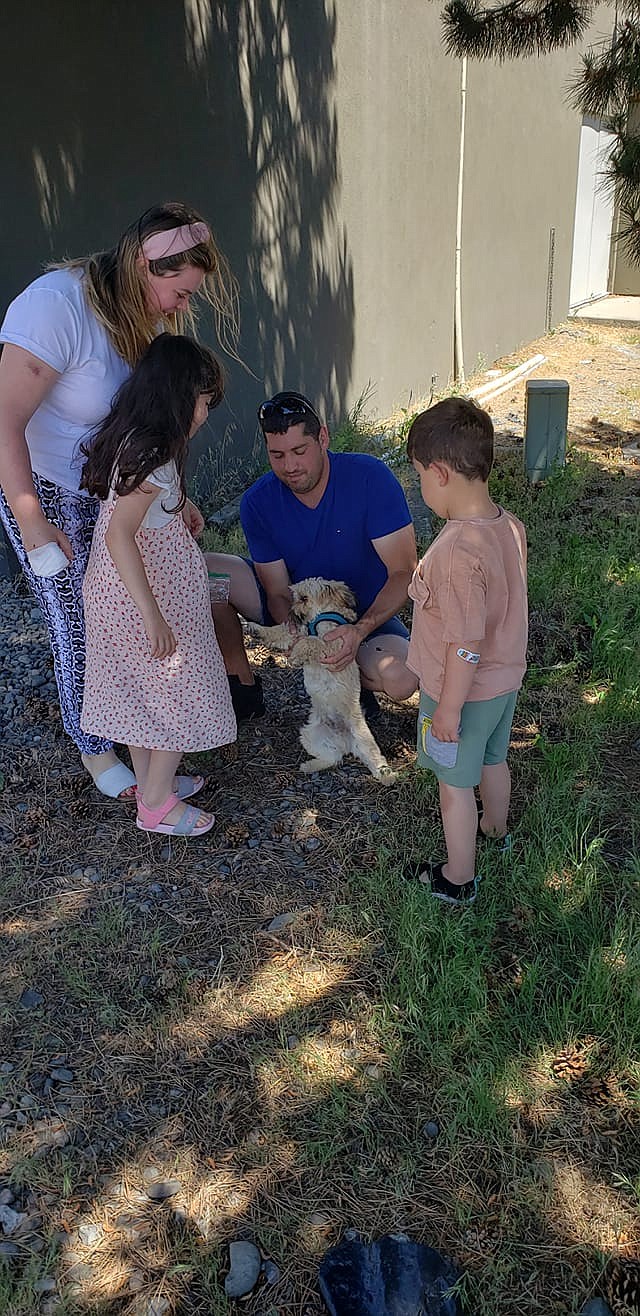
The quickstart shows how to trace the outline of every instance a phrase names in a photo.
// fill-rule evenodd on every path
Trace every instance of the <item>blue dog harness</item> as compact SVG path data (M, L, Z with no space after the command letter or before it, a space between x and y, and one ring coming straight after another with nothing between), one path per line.
M341 615L334 612L320 612L313 620L308 623L308 633L312 636L317 636L317 627L319 623L326 621L333 622L336 626L349 624L346 618Z

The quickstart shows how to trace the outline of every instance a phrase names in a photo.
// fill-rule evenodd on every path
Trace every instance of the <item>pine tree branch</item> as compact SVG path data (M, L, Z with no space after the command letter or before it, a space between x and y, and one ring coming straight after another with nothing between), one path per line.
M583 114L603 119L617 113L627 114L632 100L640 94L640 24L625 21L618 30L613 42L609 42L596 49L592 48L582 57L581 67L569 84L569 103Z
M640 208L629 212L621 208L620 215L620 221L616 241L625 246L627 256L631 264L640 267Z
M590 21L593 7L589 0L507 0L507 3L490 8L482 8L477 0L449 0L442 14L444 41L447 52L459 57L466 56L479 59L496 58L500 60L541 54L574 44L584 33Z
M640 99L640 0L619 0L621 16L612 39L585 54L570 85L569 99L572 106L582 114L600 120L613 136L613 145L601 176L601 186L614 189L619 212L618 240L624 243L631 262L640 266L640 133L629 130L630 107ZM510 0L492 7L482 7L479 0L448 0L442 16L445 49L451 54L479 59L505 59L541 55L572 45L584 34L592 17L594 0Z
M640 135L625 131L618 135L618 140L611 154L608 173L615 188L621 210L631 218L640 212Z

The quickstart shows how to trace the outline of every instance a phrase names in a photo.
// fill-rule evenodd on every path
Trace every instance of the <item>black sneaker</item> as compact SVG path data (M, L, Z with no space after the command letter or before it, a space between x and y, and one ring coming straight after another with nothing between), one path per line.
M455 906L462 907L472 904L476 899L479 876L464 884L455 884L448 881L442 874L443 862L435 863L431 861L418 861L407 866L403 873L404 879L410 881L417 881L429 888L434 897Z
M498 853L503 854L509 853L512 848L512 838L509 832L500 837L493 837L485 833L481 827L481 819L483 815L483 808L482 801L476 797L476 805L478 813L478 819L477 834L478 838L488 842Z
M235 675L228 675L228 679L235 716L238 723L264 716L266 710L264 701L261 677L256 673L253 685L245 685L241 683L239 677Z
M476 900L479 876L461 885L452 883L442 874L443 863L430 863L431 875L430 886L432 896L442 901L460 907L471 905Z

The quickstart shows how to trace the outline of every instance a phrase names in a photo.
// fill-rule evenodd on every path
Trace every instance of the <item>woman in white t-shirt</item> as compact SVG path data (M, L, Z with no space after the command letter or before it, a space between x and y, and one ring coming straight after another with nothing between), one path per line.
M222 371L210 350L183 336L163 334L156 338L119 392L110 413L89 445L81 485L102 500L83 586L86 626L86 672L81 724L86 733L128 744L137 780L137 824L142 830L195 837L205 834L213 825L213 816L183 802L203 786L203 778L175 777L183 752L207 751L236 739L236 725L230 691L213 624L205 559L189 531L184 472L189 441L223 395Z
M80 445L108 414L114 395L160 330L176 331L191 322L190 299L203 296L214 308L218 337L223 346L233 345L237 335L237 285L205 222L194 210L174 202L150 209L123 234L116 248L82 259L68 261L37 279L10 304L0 334L0 517L48 626L64 726L80 751L83 762L101 792L113 797L134 797L135 777L115 754L109 738L83 733L80 724L85 662L82 585L99 503L79 488L81 464ZM203 527L202 516L191 503L186 504L191 534L198 535Z

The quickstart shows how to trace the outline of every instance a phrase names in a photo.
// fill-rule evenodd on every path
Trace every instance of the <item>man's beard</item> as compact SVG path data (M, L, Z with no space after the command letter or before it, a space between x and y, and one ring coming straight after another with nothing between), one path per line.
M312 491L320 482L322 478L322 470L317 476L313 475L303 476L291 478L284 478L283 481L293 491L305 494Z

